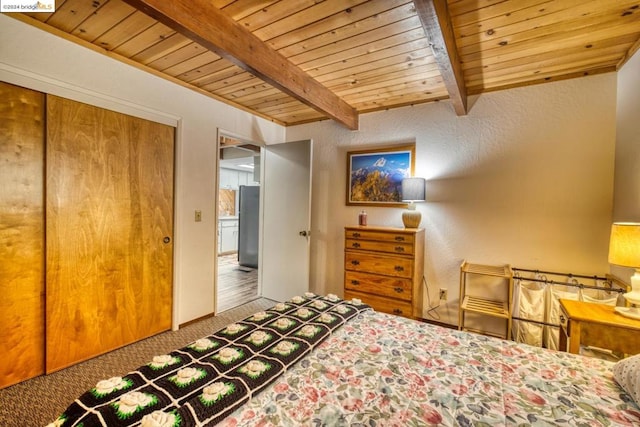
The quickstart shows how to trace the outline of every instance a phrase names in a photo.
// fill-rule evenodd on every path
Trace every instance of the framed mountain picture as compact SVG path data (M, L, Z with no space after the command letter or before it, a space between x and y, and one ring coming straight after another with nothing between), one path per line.
M401 185L404 178L410 177L414 174L415 152L415 144L407 145L390 146L384 148L347 152L347 192L346 205L359 205L389 207L407 206L402 201Z

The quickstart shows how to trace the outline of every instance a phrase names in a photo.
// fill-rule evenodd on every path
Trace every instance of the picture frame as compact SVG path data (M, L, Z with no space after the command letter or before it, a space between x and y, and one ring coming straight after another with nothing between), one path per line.
M373 149L347 152L347 180L346 205L353 205L388 207L403 207L408 204L402 202L401 185L403 179L413 176L415 160L415 144L405 144Z

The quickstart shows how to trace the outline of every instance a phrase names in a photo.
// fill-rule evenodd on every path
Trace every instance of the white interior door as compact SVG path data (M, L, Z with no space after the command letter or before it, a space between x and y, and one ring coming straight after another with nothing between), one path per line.
M307 140L273 145L264 147L264 178L262 182L262 195L263 212L260 267L261 277L261 296L278 301L283 301L297 295L301 295L309 290L310 230L311 181L312 147L312 140Z

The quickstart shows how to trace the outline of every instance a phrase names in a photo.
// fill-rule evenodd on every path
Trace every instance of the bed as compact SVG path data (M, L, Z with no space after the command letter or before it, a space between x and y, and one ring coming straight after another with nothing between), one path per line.
M633 356L617 363L534 347L376 312L358 300L344 301L332 295L321 296L308 293L254 315L165 355L159 355L140 368L123 376L104 380L75 400L52 426L248 426L343 426L347 425L376 426L509 426L532 425L639 426L640 422L638 399L640 360Z

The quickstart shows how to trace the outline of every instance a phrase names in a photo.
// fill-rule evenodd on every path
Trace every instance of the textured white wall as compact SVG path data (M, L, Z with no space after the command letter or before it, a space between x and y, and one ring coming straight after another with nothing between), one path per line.
M626 63L618 73L617 108L617 126L615 168L614 212L613 219L617 221L631 221L640 222L640 87L640 51L637 51L633 57Z
M215 194L217 184L216 143L217 127L250 140L274 143L284 141L284 128L144 72L0 14L0 80L168 124L178 124L175 173L176 179L174 233L174 285L177 290L174 322L181 323L212 313L214 309L215 216L217 209ZM202 210L202 222L194 222L195 209Z
M616 140L614 201L613 221L640 222L640 84L640 51L637 51L633 57L624 65L618 73L617 106L617 131ZM633 273L633 269L611 265L611 272L627 281Z
M437 295L437 288L448 287L450 300L458 299L459 267L463 259L478 263L498 264L509 263L515 267L601 275L607 272L608 236L612 210L616 112L616 74L602 75L490 93L472 99L470 113L458 118L449 102L434 103L362 115L359 131L349 131L330 120L287 128L287 140L314 139L312 239L312 287L315 291L343 294L343 226L356 224L359 208L345 205L346 151L396 143L416 141L416 175L427 178L427 202L417 206L423 215L422 225L426 230L425 268L431 296ZM367 208L369 224L401 226L401 208Z

